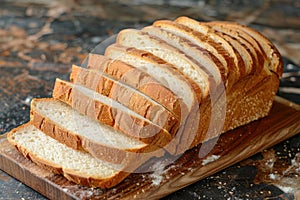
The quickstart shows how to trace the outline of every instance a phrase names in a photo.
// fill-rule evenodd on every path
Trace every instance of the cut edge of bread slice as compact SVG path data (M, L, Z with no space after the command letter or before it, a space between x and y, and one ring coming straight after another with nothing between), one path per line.
M243 58L238 49L241 49L241 51L245 51L237 42L228 38L225 39L222 35L217 34L214 30L195 20L184 16L183 16L176 19L175 22L188 27L196 32L206 35L213 40L218 43L219 43L227 50L231 57L233 57L236 68L235 72L237 73L237 80L240 78L244 77L246 74L246 70L247 66L249 68L250 63L248 63L245 56ZM248 59L251 56L247 56Z

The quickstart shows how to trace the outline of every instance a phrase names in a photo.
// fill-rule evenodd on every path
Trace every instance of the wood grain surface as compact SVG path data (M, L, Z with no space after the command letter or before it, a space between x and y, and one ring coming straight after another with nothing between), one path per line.
M0 169L6 172L47 197L50 199L158 199L217 172L245 159L286 139L295 135L300 132L300 106L279 97L276 97L273 107L268 117L262 119L228 132L222 135L207 156L203 158L199 158L199 150L208 147L216 141L210 141L194 148L188 151L184 154L172 164L163 169L159 165L160 163L153 160L155 173L133 174L131 175L121 183L115 187L110 189L99 189L89 188L77 185L68 181L60 175L56 175L41 168L22 156L14 147L9 144L4 135L0 137Z

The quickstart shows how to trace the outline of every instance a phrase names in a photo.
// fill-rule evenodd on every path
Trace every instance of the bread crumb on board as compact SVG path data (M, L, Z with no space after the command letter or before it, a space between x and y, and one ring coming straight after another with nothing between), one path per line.
M213 155L209 156L205 159L202 161L202 164L203 166L208 164L209 163L213 162L217 160L222 156L219 155Z
M160 162L158 162L154 164L153 168L154 170L152 174L150 174L150 178L152 178L152 185L157 186L161 184L159 183L161 183L163 179L163 175L165 172L164 167L165 169L165 167L164 163Z

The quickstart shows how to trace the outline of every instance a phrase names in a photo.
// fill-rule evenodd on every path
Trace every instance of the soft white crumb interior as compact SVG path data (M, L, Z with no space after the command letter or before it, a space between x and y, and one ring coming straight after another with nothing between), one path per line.
M36 106L37 110L44 116L57 123L59 126L64 128L71 132L85 137L86 138L102 144L123 149L127 149L140 148L146 145L144 143L125 135L117 131L112 128L100 123L99 122L79 113L66 104L62 103L63 102L52 100L54 101L37 101Z
M100 160L93 157L88 153L81 151L75 150L63 144L58 142L54 139L46 135L34 127L35 126L30 125L14 133L13 137L15 142L35 155L43 160L46 160L60 166L65 170L73 170L81 174L86 174L93 177L109 177L115 174L120 167L120 166L110 164Z

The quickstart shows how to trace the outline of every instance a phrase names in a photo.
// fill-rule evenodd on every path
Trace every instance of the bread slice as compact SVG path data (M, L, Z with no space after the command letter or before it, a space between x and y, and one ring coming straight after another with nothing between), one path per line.
M50 99L33 99L31 106L31 123L37 128L49 136L62 143L76 150L83 150L90 153L93 157L112 163L126 165L128 169L130 165L136 163L137 160L143 159L147 156L160 156L163 150L147 144L141 141L128 136L116 130L109 126L100 123L86 116L81 114L68 105L58 100Z
M7 137L9 142L15 146L24 156L39 165L57 174L61 174L68 179L78 184L85 185L91 187L109 188L117 184L126 178L130 173L122 171L123 165L116 165L96 159L86 152L72 149L48 136L29 123L12 130Z
M116 80L127 85L148 96L152 99L157 102L164 107L174 115L178 121L181 121L181 114L182 106L184 107L182 100L179 96L177 96L170 90L158 81L152 76L145 72L137 68L133 65L130 65L119 60L111 59L108 57L96 54L89 54L88 59L88 68L107 74ZM76 73L72 72L71 75L71 80L75 78Z
M53 91L53 97L66 103L76 110L82 114L87 116L102 123L112 127L117 130L129 136L142 141L150 145L154 145L156 146L163 147L171 141L172 137L170 133L129 109L128 108L109 98L82 86L58 79L57 78Z
M139 91L132 88L119 81L118 81L107 75L103 72L96 70L82 68L74 65L72 67L72 72L70 78L72 82L76 85L81 85L88 88L93 90L104 96L106 96L114 100L128 108L133 111L149 120L158 126L161 127L169 132L176 132L181 122L170 112L161 105L144 94Z
M208 96L209 93L210 83L214 81L212 76L210 72L200 66L198 66L196 61L192 58L182 52L182 51L175 48L158 38L150 35L142 31L135 30L131 29L127 29L120 32L117 37L117 43L124 46L131 47L149 52L158 57L166 61L174 66L185 75L196 82L201 90L204 97Z

